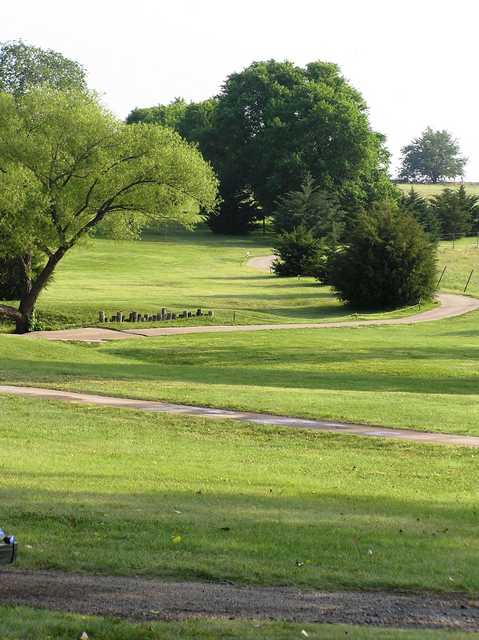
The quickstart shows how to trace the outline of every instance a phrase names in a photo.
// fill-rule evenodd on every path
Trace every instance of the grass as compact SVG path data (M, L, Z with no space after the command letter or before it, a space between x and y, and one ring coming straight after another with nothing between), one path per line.
M472 313L465 316L438 322L415 325L368 327L349 329L304 330L225 334L203 334L136 339L93 346L87 344L55 343L15 336L0 336L0 382L40 386L148 399L155 399L317 418L322 418L475 435L479 435L479 313Z
M98 323L98 311L103 310L110 316L120 310L128 315L133 310L143 313L158 313L163 306L174 311L204 309L215 310L215 319L178 320L176 324L233 324L233 318L237 324L321 321L349 319L354 315L352 310L343 306L330 292L328 287L320 287L313 278L278 278L249 267L245 263L246 251L255 256L272 254L273 235L254 234L248 237L220 236L201 230L147 237L141 241L116 241L104 239L93 239L71 251L59 265L52 284L40 297L38 309L45 328L61 328L71 326L90 326ZM411 313L415 308L386 313L361 314L366 317L396 316Z
M0 522L20 540L19 566L110 574L154 575L174 579L202 579L334 589L367 589L384 588L479 592L478 558L477 450L405 443L213 421L0 396L1 425L0 476Z
M438 255L438 267L441 272L445 266L446 271L441 282L441 289L453 292L463 292L470 274L473 272L467 288L467 293L479 298L479 243L477 238L469 237L458 240L453 244L452 242L441 242L439 246Z
M440 631L386 629L345 625L317 624L299 624L280 622L237 621L204 619L180 622L160 622L136 624L104 618L47 612L23 607L9 608L0 606L0 633L3 640L71 640L79 637L85 631L92 640L265 640L289 640L309 637L313 640L337 640L347 638L358 640L473 640L479 638L478 634Z
M438 194L445 188L459 188L460 182L452 183L454 182L445 182L447 183L431 184L418 184L400 183L396 185L406 194L413 187L415 191L424 196L427 197ZM468 193L473 194L479 194L479 182L465 182L464 185Z

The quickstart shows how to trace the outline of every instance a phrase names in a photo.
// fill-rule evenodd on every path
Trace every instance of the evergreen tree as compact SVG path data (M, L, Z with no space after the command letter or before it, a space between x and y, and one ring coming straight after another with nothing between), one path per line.
M359 215L357 225L348 239L348 243L330 255L328 262L328 279L340 298L358 308L377 309L389 309L414 304L431 298L435 290L436 282L436 253L437 247L414 218L391 203L377 204L370 212L364 212Z
M285 232L279 236L274 249L275 259L272 266L274 273L278 276L317 276L321 268L321 263L324 258L324 252L322 243L318 239L314 237L311 231L300 225L289 232Z
M316 239L327 238L334 244L338 242L344 229L344 223L345 213L341 208L336 196L321 189L315 182L311 174L307 174L299 189L291 191L279 198L273 214L274 228L278 233L291 232L298 226L302 226L309 231Z
M406 212L411 214L421 225L433 240L439 240L441 233L441 224L434 210L427 199L421 196L412 186L408 194L403 194L400 201L401 208Z
M476 220L479 197L474 195L468 195L463 184L459 189L444 188L439 194L433 196L431 200L431 206L441 225L441 234L444 239L456 239L468 234L472 231Z

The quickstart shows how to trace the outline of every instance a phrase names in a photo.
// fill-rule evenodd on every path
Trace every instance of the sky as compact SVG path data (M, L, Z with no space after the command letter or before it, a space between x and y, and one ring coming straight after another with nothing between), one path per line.
M56 50L81 63L88 71L89 85L102 94L104 103L122 119L132 108L168 102L178 96L197 101L216 94L227 75L242 69L255 60L288 59L301 66L316 59L338 63L343 74L363 95L368 105L372 128L385 134L392 157L392 176L399 163L400 150L427 127L448 130L459 142L462 152L468 158L465 180L479 181L479 94L478 83L479 41L477 34L479 7L477 0L210 0L83 0L76 2L61 0L0 0L0 41L20 39L29 44Z

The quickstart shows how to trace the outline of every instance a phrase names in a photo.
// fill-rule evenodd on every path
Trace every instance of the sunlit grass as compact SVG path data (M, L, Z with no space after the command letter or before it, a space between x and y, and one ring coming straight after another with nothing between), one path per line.
M308 417L323 418L456 433L479 434L479 314L472 313L465 316L443 321L414 325L332 329L223 334L205 334L136 339L97 346L55 343L21 337L0 336L0 380L4 382L41 386L150 399L156 399Z
M442 631L386 629L345 625L295 623L239 620L214 620L204 619L176 622L151 622L134 624L123 621L97 617L57 613L37 610L24 607L0 607L0 633L3 640L71 640L79 637L84 632L92 638L108 640L284 640L309 637L313 640L337 640L347 638L359 640L472 640L477 638L478 634Z
M0 473L0 522L20 540L19 566L117 574L151 575L180 579L230 580L258 584L286 584L329 589L394 588L479 591L478 558L477 452L471 449L412 444L233 423L15 398L0 397L1 426Z

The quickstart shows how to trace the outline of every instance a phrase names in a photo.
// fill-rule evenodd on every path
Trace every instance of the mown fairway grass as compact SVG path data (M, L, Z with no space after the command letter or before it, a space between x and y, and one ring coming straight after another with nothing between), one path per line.
M342 640L349 638L356 640L475 640L479 634L438 631L367 628L347 625L315 624L296 624L280 622L267 622L216 620L201 619L193 621L134 624L101 618L37 611L23 607L13 608L0 607L0 631L2 640L70 640L77 638L85 631L92 638L99 640L269 640L289 640L308 637L314 640Z
M261 584L282 584L331 589L392 588L479 592L478 556L477 453L474 449L412 444L247 425L16 398L0 397L1 426L0 475L0 521L18 536L21 543L19 566L117 574L151 575L179 579L229 580Z
M100 345L50 343L43 340L12 336L0 336L0 378L2 382L150 399L156 399L308 417L333 419L475 435L479 435L479 313L474 313L454 319L416 325L283 331L227 334L204 334L135 339Z
M253 235L248 238L220 236L201 231L152 236L140 241L116 241L104 239L94 239L70 252L60 264L52 284L41 297L39 304L40 315L50 327L97 324L99 310L104 310L110 315L120 310L127 314L133 310L145 313L156 313L164 307L177 311L186 309L195 311L198 307L215 310L214 323L232 323L234 311L237 323L299 321L319 317L326 319L350 315L325 288L321 288L311 279L278 279L246 266L246 252L253 256L271 254L272 236Z
M206 231L197 231L150 236L141 241L117 241L102 239L93 239L71 251L59 265L52 283L39 299L38 311L45 328L61 328L69 326L89 326L97 324L99 310L104 310L110 316L120 310L127 315L134 310L144 313L158 313L163 306L174 311L204 309L214 310L215 318L178 320L176 324L232 324L234 320L237 324L291 322L348 319L355 315L353 310L340 304L327 287L322 287L312 278L278 278L247 266L246 252L252 256L271 255L272 235L255 234L248 237L218 236ZM388 313L362 313L361 317L401 316L415 312L415 307Z

